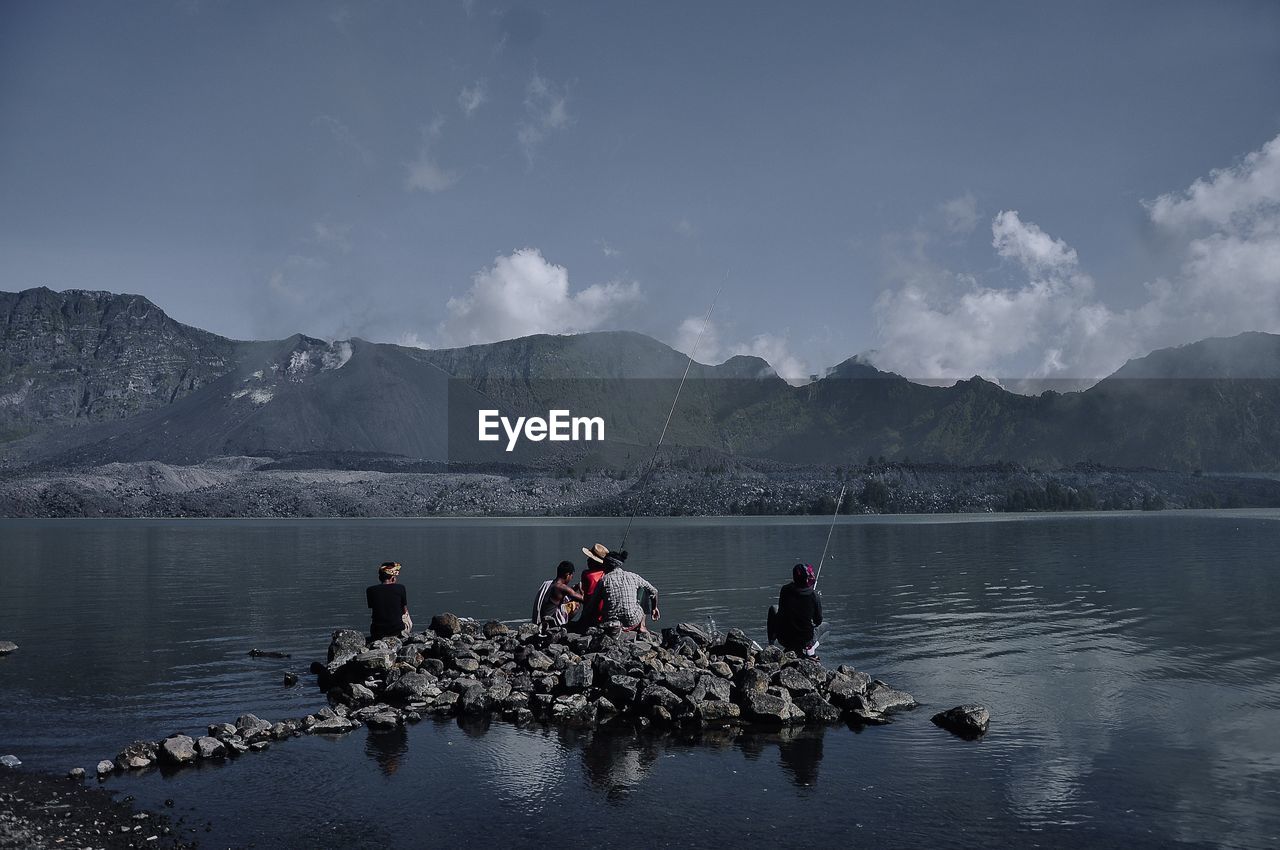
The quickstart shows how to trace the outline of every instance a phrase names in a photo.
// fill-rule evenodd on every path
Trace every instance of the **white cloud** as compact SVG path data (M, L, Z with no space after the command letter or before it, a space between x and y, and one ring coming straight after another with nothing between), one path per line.
M951 199L939 204L938 209L943 218L943 224L946 231L954 235L963 236L971 234L976 228L979 218L976 199L972 194L967 194Z
M1033 223L1022 223L1017 210L1001 211L995 218L992 224L993 239L992 244L999 256L1019 262L1030 275L1073 267L1077 262L1076 252L1063 241L1054 239Z
M487 101L486 82L482 79L470 86L463 87L458 96L458 103L465 116L469 117Z
M1121 318L1093 299L1094 282L1078 268L1076 251L1029 222L1023 222L1016 211L1003 211L992 220L992 245L999 256L1016 262L1028 280L1010 289L986 285L971 275L956 274L933 264L927 257L927 235L915 233L914 254L898 258L895 268L899 285L882 293L875 306L880 344L872 359L877 366L915 379L954 380L979 375L995 381L1012 376L1040 379L1094 377L1094 370L1110 371L1137 352Z
M791 350L789 339L785 333L781 335L766 333L757 335L748 340L726 344L722 342L722 331L714 321L707 320L702 316L691 316L682 321L675 333L671 347L691 356L700 363L721 363L733 356L744 355L759 357L769 363L777 374L793 384L803 384L809 380L810 371L806 363Z
M1117 310L1104 303L1091 276L1081 269L1076 251L1012 210L1002 211L992 220L992 246L997 255L1017 265L1022 281L1012 286L998 286L947 270L928 259L928 234L914 234L913 250L899 253L890 265L893 286L882 292L875 306L880 345L873 359L878 366L918 379L957 379L976 374L993 379L1011 376L1096 380L1111 373L1128 359L1162 347L1253 330L1280 332L1280 141L1277 137L1230 168L1215 170L1182 192L1167 193L1144 205L1154 226L1167 236L1179 269L1175 275L1146 283L1146 300L1131 309Z
M416 332L412 331L404 331L396 338L396 344L402 346L423 349L429 349L430 345Z
M1274 229L1280 210L1280 135L1257 151L1251 152L1238 164L1232 167L1212 170L1208 178L1197 179L1185 192L1165 194L1146 204L1151 220L1159 226L1172 229L1189 229L1207 225L1221 231L1236 232L1253 230L1260 224Z
M537 149L551 133L568 127L573 122L568 110L567 92L564 87L560 87L536 73L527 85L524 101L525 119L517 125L517 139L527 159L532 162Z
M437 118L433 123L423 130L422 139L416 159L407 164L406 188L410 190L419 190L436 193L446 190L456 184L461 177L457 172L446 169L439 165L432 152L432 148L442 135L443 119Z
M607 257L614 258L621 256L621 251L613 247L608 243L602 240L599 243L602 253Z
M593 285L575 293L570 291L567 268L547 262L538 250L529 248L496 258L493 265L478 272L473 278L471 288L465 295L449 299L447 308L450 315L437 329L443 346L470 345L542 333L561 334L596 330L610 323L624 307L640 299L641 293L638 283L617 281Z

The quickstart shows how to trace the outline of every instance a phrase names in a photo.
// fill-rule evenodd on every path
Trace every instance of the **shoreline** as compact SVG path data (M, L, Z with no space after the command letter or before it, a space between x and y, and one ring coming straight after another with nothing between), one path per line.
M107 789L87 784L88 780L79 780L13 768L0 768L0 850L45 850L88 847L121 850L136 848L161 848L165 850L187 850L198 846L197 841L184 839L182 820L173 821L166 815L135 807L131 795L120 799Z

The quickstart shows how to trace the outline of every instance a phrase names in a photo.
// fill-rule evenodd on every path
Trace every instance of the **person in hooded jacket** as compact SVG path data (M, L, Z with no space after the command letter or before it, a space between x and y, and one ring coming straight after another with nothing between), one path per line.
M771 606L768 616L768 637L771 644L776 640L786 650L810 657L816 657L817 641L815 628L823 623L821 599L815 588L816 578L812 566L808 564L796 564L793 569L793 580L781 588L777 606Z

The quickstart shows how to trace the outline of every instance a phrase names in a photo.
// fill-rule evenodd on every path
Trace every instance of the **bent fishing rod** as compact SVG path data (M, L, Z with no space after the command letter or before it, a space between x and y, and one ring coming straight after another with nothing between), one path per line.
M717 301L727 281L728 273L726 269L725 277L713 298L704 317L702 328L689 355L682 377L677 387L673 400L654 450L647 466L647 471L638 475L638 481L644 481L644 474L652 470L673 416L682 389L689 373L701 341L709 326L709 321ZM639 508L637 503L631 513L618 550L624 550L633 523Z
M815 576L814 585L815 589L823 567L834 528L846 490L846 485L842 485L839 495L836 501L836 506L829 527L828 533L824 547Z

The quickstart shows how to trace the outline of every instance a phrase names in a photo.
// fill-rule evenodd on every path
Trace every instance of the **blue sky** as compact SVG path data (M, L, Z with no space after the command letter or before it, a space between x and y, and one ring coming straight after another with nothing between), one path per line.
M1280 3L544 3L34 2L0 3L0 288L83 288L144 293L179 320L238 338L283 337L295 332L441 347L536 332L635 328L689 351L713 292L726 281L698 360L755 352L797 378L859 353L910 377L1097 378L1151 348L1248 330L1280 331Z

